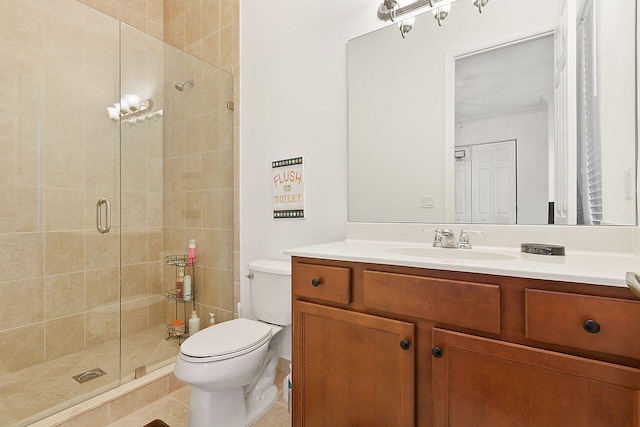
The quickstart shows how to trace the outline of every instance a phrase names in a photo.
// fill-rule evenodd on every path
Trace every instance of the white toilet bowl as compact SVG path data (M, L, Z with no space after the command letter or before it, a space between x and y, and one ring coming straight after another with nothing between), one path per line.
M209 327L189 338L182 344L175 368L175 374L178 379L192 386L189 421L188 427L245 427L269 409L277 397L277 388L274 384L275 374L279 356L277 347L282 327L248 319L240 318Z
M249 263L252 314L259 320L240 318L209 327L188 338L181 346L174 373L178 379L192 386L188 427L246 427L271 407L277 396L277 387L274 383L279 358L278 345L283 327L291 325L291 266L289 262L263 259Z

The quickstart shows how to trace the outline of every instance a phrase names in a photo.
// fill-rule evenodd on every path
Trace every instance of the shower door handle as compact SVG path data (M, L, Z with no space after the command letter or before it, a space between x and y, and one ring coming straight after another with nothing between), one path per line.
M109 232L111 228L111 204L107 198L102 198L98 200L96 207L96 228L101 234L105 234ZM104 204L106 207L106 223L104 227L102 224L102 207Z

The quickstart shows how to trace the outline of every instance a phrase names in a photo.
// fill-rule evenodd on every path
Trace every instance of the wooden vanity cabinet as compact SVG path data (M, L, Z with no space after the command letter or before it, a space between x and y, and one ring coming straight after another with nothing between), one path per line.
M412 346L414 339L414 324L306 302L297 302L295 315L296 333L296 346L300 357L296 358L295 382L301 386L295 391L294 402L305 403L296 407L294 411L294 425L317 426L400 426L410 427L414 425L414 353Z
M634 333L640 323L640 303L628 289L612 287L425 269L292 257L293 325L293 426L475 426L577 426L640 426L640 336Z
M433 361L434 413L434 426L498 427L567 426L635 427L640 426L640 370L632 368L506 342L438 329L433 330L433 342L437 343L438 355Z
M295 386L293 390L293 426L398 426L409 427L415 425L414 413L415 391L414 354L414 325L411 323L349 310L352 297L352 269L348 267L339 267L299 263L292 268L293 304L293 374Z

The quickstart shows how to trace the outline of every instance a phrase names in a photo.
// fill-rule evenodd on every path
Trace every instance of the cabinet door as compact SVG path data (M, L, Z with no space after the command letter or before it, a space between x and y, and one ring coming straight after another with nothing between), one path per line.
M414 421L414 324L305 302L295 301L294 305L293 352L293 380L294 426L318 426L322 427L359 426L375 427L412 426Z
M544 350L441 330L435 328L433 334L434 355L433 359L434 391L434 426L510 427L561 426L581 427L640 426L640 370Z

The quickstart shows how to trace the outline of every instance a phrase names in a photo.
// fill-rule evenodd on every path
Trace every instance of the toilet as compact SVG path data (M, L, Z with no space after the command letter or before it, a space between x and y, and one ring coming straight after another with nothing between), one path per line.
M188 427L245 427L253 422L270 408L277 398L277 387L274 383L279 358L278 345L283 327L291 324L291 267L289 262L264 259L250 262L249 269L252 314L257 320L240 318L218 324L204 329L190 337L182 343L174 371L177 378L191 386L191 394Z

